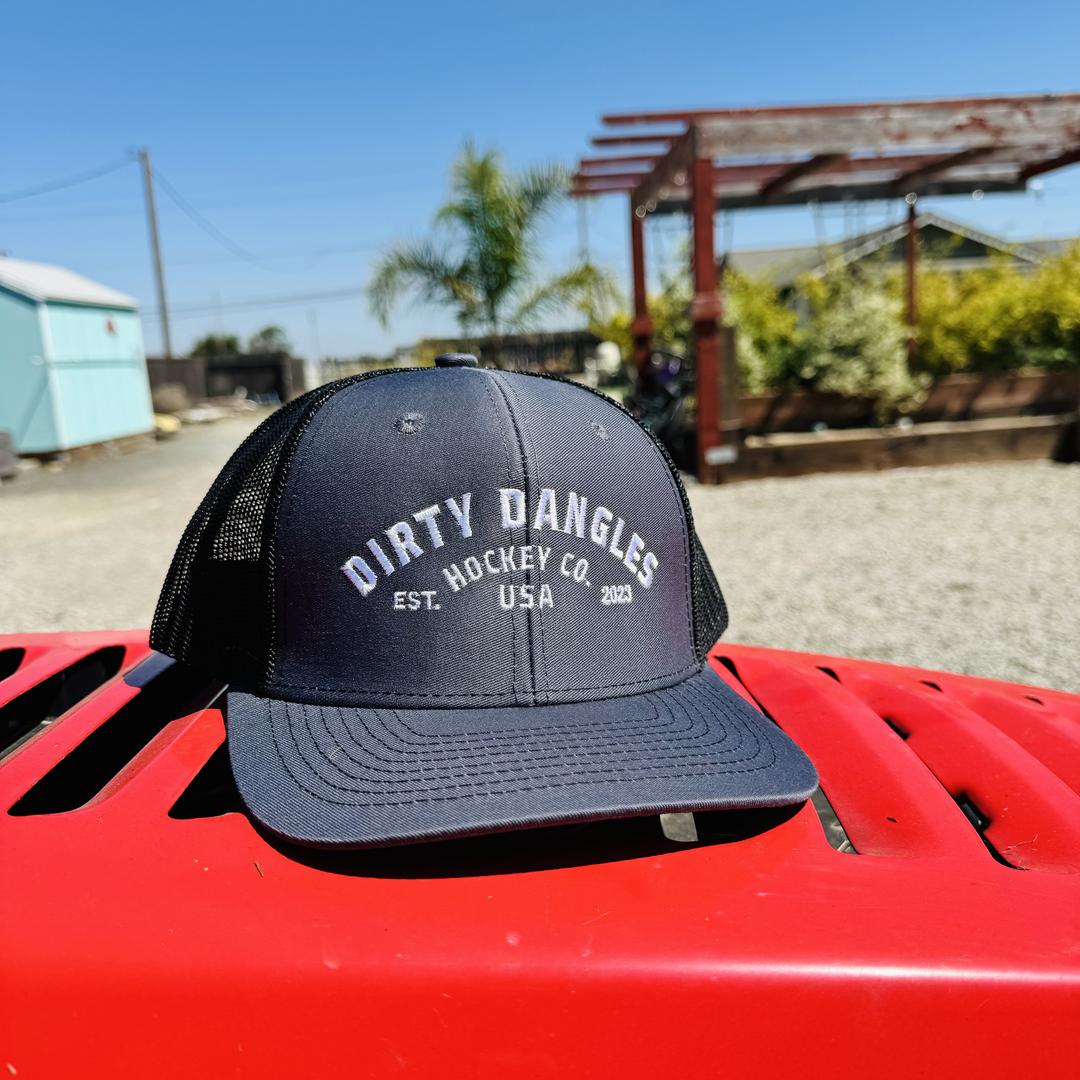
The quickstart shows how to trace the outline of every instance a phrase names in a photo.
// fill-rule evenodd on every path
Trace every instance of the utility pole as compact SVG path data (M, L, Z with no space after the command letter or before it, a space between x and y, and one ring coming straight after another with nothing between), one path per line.
M135 153L141 164L149 234L150 238L160 318L163 351L166 359L172 359L172 348L168 309L165 286L158 228L157 215L149 150L143 147Z
M578 223L578 236L579 258L581 262L586 264L590 262L589 240L588 233L588 203L586 197L577 199Z

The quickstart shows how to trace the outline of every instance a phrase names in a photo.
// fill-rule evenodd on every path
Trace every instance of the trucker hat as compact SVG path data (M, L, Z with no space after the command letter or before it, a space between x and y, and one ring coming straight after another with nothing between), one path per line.
M153 648L226 679L228 752L239 791L251 815L271 832L299 844L323 847L369 847L591 819L802 802L817 785L814 767L782 731L735 692L703 661L728 622L725 603L697 534L679 475L661 445L622 408L602 393L550 376L479 368L474 357L450 353L430 368L378 370L318 387L273 413L237 448L183 534L161 594L150 635Z

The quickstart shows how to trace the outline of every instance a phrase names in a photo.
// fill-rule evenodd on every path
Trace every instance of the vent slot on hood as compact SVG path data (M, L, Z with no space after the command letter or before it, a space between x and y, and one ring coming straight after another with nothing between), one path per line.
M181 820L218 817L233 812L243 812L242 801L232 775L226 743L222 743L200 770L169 811L169 817Z
M223 684L211 681L181 664L174 663L164 667L132 698L86 737L77 747L61 760L17 801L8 813L17 816L53 814L78 809L99 794L113 778L171 722L208 706L223 691Z
M25 655L25 649L21 648L9 648L0 650L0 680L3 680L16 672L20 666Z
M858 853L831 803L819 785L811 800L827 841L835 850L847 854L854 854ZM768 719L779 727L782 727L744 681L740 675L735 664L729 657L720 655L717 659L741 685L757 709ZM838 682L840 681L835 672L827 668L819 668Z
M981 811L966 793L959 793L955 798L956 803L965 817L979 835L989 853L997 862L1014 869L1022 869L1006 859L991 842L985 833L991 823L990 818Z
M18 747L38 729L52 722L117 674L123 662L125 651L122 646L109 646L91 653L27 690L0 708L0 756ZM0 677L11 675L21 662L25 650L12 649L0 654ZM16 654L15 667L8 671L3 667L8 654Z

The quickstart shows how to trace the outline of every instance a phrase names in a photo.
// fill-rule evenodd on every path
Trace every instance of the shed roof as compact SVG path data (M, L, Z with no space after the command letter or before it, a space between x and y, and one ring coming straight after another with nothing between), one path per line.
M133 298L60 266L5 257L0 257L0 286L37 301L56 301L114 308L137 309L137 303Z

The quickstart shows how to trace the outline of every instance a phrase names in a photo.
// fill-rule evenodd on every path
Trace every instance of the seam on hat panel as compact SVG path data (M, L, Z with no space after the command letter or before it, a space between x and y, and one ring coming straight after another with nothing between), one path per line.
M302 445L304 436L321 408L339 393L365 381L378 377L419 371L424 369L414 367L381 369L348 377L310 391L313 397L289 433L276 466L267 514L264 523L264 547L267 571L266 597L268 613L274 628L268 644L262 687L267 689L272 685L277 661L280 621L277 617L277 539L286 487L294 467L304 460L311 444ZM290 520L296 509L291 506L286 512Z
M544 379L561 383L584 390L624 415L644 433L665 466L667 476L682 506L686 535L686 562L688 570L686 583L688 620L692 652L700 662L704 660L707 650L702 655L698 653L694 613L693 581L695 558L690 538L694 528L692 511L686 491L670 453L662 442L650 428L635 417L626 407L598 389L578 383L559 375L546 372L520 371L515 373L539 379Z
M536 655L539 659L540 672L536 673L536 662L534 658L534 675L538 676L535 681L536 687L536 702L550 703L550 681L548 676L544 640L544 616L542 607L538 605L528 610L530 629L534 624L537 630L538 646ZM523 462L533 459L531 439L526 436L526 429L523 421L519 425L516 414L511 411L522 448ZM495 378L517 405L523 418L525 414L525 410L511 382L493 373ZM528 490L526 496L526 524L528 527L530 515L528 509L531 504ZM539 581L540 571L534 568L531 574L534 585ZM539 689L542 681L543 689Z
M525 444L518 418L510 401L508 389L500 377L500 373L486 369L476 369L497 388L509 415L518 446L521 462L526 505L525 536L527 545L532 542L528 508L531 504L530 496L535 485L535 478L531 475L530 464L526 454ZM527 638L530 672L531 700L534 704L538 702L536 654L534 650L532 610L529 610L526 618ZM528 583L535 583L535 569L526 572Z
M492 408L494 419L499 424L500 434L506 461L506 469L507 485L511 482L513 472L509 442L507 438L505 427L501 422L498 405L489 380L483 378L481 382ZM512 666L511 693L516 697L518 690L518 636L517 631L518 617L516 607L510 614L512 646Z

